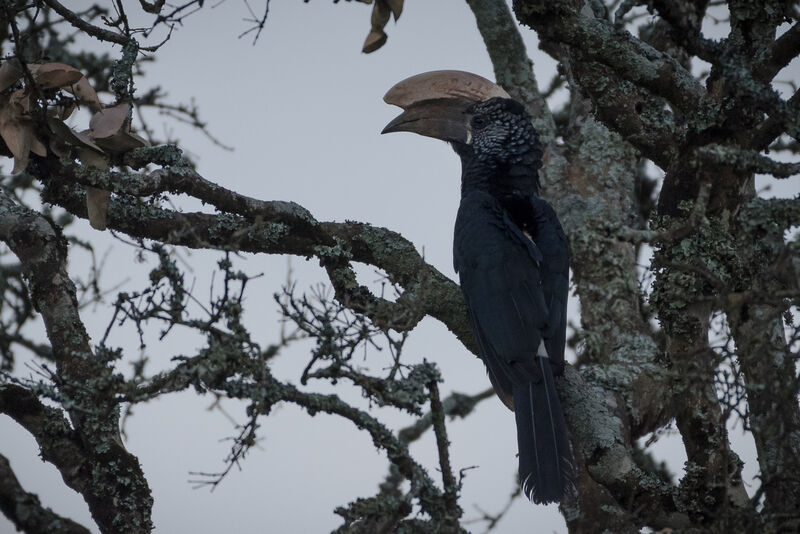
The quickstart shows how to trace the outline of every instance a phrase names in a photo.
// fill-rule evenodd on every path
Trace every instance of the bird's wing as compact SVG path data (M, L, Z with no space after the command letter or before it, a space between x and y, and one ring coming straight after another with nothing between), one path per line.
M469 311L471 323L495 390L508 406L511 402L513 384L524 385L541 380L541 372L535 358L544 333L548 330L548 312L540 274L539 262L544 255L500 209L488 212L484 204L481 212L474 206L462 206L466 215L457 219L454 253L454 263L460 276L461 286Z
M548 327L544 334L544 342L555 375L562 375L564 367L564 355L566 339L567 304L569 285L569 246L567 238L553 209L547 202L537 196L532 196L530 200L534 218L535 226L532 237L543 257L540 266L540 273L545 302L548 310Z

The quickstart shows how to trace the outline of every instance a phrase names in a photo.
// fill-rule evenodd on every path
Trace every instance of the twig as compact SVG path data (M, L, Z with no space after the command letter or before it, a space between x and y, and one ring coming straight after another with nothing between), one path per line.
M440 468L442 475L444 490L444 500L448 518L454 531L458 529L458 518L463 514L458 502L458 493L459 487L454 478L450 464L449 447L444 418L444 411L439 396L437 381L431 381L428 385L430 396L431 411L439 458Z
M522 487L515 482L513 491L504 507L498 512L494 514L490 514L476 505L474 507L481 515L481 517L469 520L463 523L468 524L483 522L487 522L487 527L483 534L487 534L495 528L510 509L512 505L522 494Z
M0 509L7 518L13 523L17 530L23 531L27 534L89 534L90 532L87 528L67 518L60 516L40 503L38 496L23 489L12 469L9 460L4 456L0 454Z
M769 174L777 178L788 178L795 175L800 174L800 162L790 163L778 162L753 150L747 150L716 144L711 144L699 148L698 152L703 161L716 164L734 165L742 171Z
M264 12L260 19L256 16L249 3L248 0L244 0L244 2L251 15L251 19L245 19L246 22L252 22L256 24L255 26L238 35L240 39L245 36L256 30L256 34L253 40L253 45L255 45L265 25L269 10L269 0L265 0L265 7Z
M42 0L46 4L74 26L76 28L98 39L123 45L127 44L130 40L130 38L115 32L110 31L93 25L85 21L73 12L65 7L56 0Z

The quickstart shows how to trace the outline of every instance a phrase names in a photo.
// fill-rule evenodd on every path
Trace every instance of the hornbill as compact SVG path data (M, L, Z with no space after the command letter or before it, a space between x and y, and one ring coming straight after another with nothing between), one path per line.
M569 252L567 239L552 207L539 196L538 170L542 164L542 151L538 136L524 107L509 97L501 87L480 76L460 71L432 71L403 80L387 91L384 100L405 110L386 126L382 133L408 131L449 142L462 161L461 198L454 230L454 262L479 350L495 392L507 407L515 411L518 439L520 484L527 497L537 503L559 502L573 487L574 462L553 376L563 374L568 286Z

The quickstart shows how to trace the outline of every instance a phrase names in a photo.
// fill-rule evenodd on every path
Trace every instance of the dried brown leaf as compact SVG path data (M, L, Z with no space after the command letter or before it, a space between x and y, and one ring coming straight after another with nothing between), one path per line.
M83 76L81 72L72 66L61 63L44 63L42 64L30 64L29 69L33 76L35 82L41 87L46 89L63 87L77 83Z
M87 186L86 191L87 213L89 220L91 226L98 230L105 230L107 227L107 219L108 207L110 203L110 192L89 186Z
M103 109L92 116L90 123L91 136L95 139L101 139L108 138L123 130L127 118L130 110L130 104L126 103L122 103L115 106Z
M384 29L389 20L391 15L391 11L386 0L377 0L373 8L371 19L372 31Z
M96 143L102 148L108 152L117 153L123 153L136 148L148 145L147 141L137 135L127 132L122 131L110 137L103 139L96 139Z
M390 18L392 12L389 5L386 0L376 0L371 16L371 30L366 39L362 48L363 53L370 53L375 51L385 44L387 37L384 29Z
M106 170L109 168L108 160L106 156L88 148L78 148L78 158L82 164L90 166L97 169Z
M50 137L48 145L50 149L56 156L61 157L65 157L69 155L70 151L70 147L67 143L60 139L56 137Z
M23 72L15 60L5 60L0 67L0 91L3 91L12 85L23 76Z
M90 224L94 228L100 230L106 229L107 225L107 213L110 202L110 192L89 186L86 186L86 192L87 212ZM82 148L78 150L78 157L82 164L98 169L105 170L109 168L108 160L105 156L87 148Z
M82 146L88 147L93 149L103 154L106 152L94 142L96 141L91 137L89 128L79 132L73 130L73 133L77 138L80 142Z
M21 158L14 156L14 166L11 173L13 175L19 174L25 170L29 161L30 150L26 150ZM27 139L30 140L30 138Z
M20 89L13 92L10 97L10 104L15 107L17 112L22 113L28 113L30 106L30 92L26 89Z
M362 48L362 53L369 53L373 52L378 49L385 44L387 39L387 35L381 30L372 30L367 37Z
M55 108L56 115L60 120L65 120L71 116L71 115L77 107L77 102L70 100L65 100L65 102Z
M14 158L14 167L11 174L22 172L27 166L33 133L33 125L31 121L25 119L19 112L16 106L12 104L7 99L3 99L0 103L0 135Z
M391 11L395 21L399 18L402 13L403 8L404 4L404 0L386 0Z
M73 94L80 104L85 105L94 113L101 111L102 105L98 97L96 92L91 85L86 77L83 76L75 83L64 88L65 90Z
M62 121L54 117L48 117L47 121L50 129L56 138L72 146L79 148L91 148L102 154L103 150L98 146L94 142L89 136L84 133L77 132L69 127Z
M31 144L30 151L39 156L44 157L48 154L45 146L35 135L31 135Z
M150 146L150 142L146 139L133 132L127 132L127 134L141 144L138 145L140 146Z
M32 125L27 125L20 123L8 123L4 125L0 125L0 133L13 155L14 163L12 174L17 174L25 170L27 166L29 158L32 134Z

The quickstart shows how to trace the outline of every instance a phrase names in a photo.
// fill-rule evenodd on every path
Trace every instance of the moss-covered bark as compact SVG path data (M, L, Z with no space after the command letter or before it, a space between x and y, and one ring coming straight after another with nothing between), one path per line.
M543 194L556 208L571 241L574 288L581 302L581 323L575 344L579 358L559 384L578 465L577 494L560 508L571 532L639 532L642 527L675 532L795 531L800 523L800 411L798 407L797 332L785 338L798 300L798 246L785 240L785 230L800 223L799 201L755 199L752 176L761 172L784 178L798 174L800 164L774 160L767 148L799 152L800 96L783 99L772 87L775 75L800 53L797 9L791 1L727 1L731 32L713 42L700 32L713 3L654 0L646 4L648 23L635 22L645 2L586 0L515 0L513 16L504 0L468 0L500 83L531 112L544 143ZM38 310L47 330L49 347L5 330L0 335L4 369L13 368L12 347L19 343L57 366L51 382L0 383L0 408L36 437L45 459L60 469L66 484L82 494L102 532L150 532L151 497L141 467L118 440L119 402L140 402L189 387L247 401L249 422L231 450L230 466L254 443L256 424L280 401L339 416L365 432L390 460L390 473L377 495L336 509L345 521L340 532L441 532L461 529L457 486L448 464L444 413L465 416L487 394L438 401L437 371L427 363L401 373L401 340L427 315L440 320L472 352L475 348L458 286L426 263L410 242L391 230L360 223L319 221L298 203L252 199L206 180L175 146L161 145L115 154L107 171L53 156L33 157L26 173L4 182L0 195L0 236L16 257L15 263L0 266L2 294L14 303L19 327ZM242 296L248 277L221 260L226 296L212 304L212 318L188 319L181 272L162 245L318 258L336 293L314 308L305 298L282 304L285 316L317 341L302 379L349 380L377 405L391 405L420 417L418 424L396 434L370 413L353 407L338 397L307 392L270 375L269 361L289 340L260 350L241 323ZM112 192L107 225L115 231L156 244L141 246L160 260L143 295L163 292L143 310L133 306L134 295L120 294L114 312L141 327L151 320L191 328L207 337L207 347L157 375L124 381L114 368L119 352L90 344L78 312L74 285L66 274L67 251L62 229L75 217L87 218L85 187ZM134 96L137 44L124 16L109 23L117 32L95 25L99 12L75 13L54 0L43 0L47 29L59 16L84 33L123 46L120 61L69 53L69 41L51 41L63 61L85 61L94 83L139 106L153 105L158 95ZM725 421L744 408L758 451L764 508L744 492L740 459L730 450ZM675 420L688 458L685 475L677 485L640 450L637 440ZM542 48L561 64L554 86L565 85L571 93L565 109L550 109L547 91L540 91L516 21L535 29ZM0 465L0 507L13 519L20 515L9 503L30 507L33 533L44 518L68 532L82 529L53 517ZM380 377L367 374L349 362L353 349L383 334L396 353L393 368ZM433 425L444 479L441 489L409 452L408 444ZM403 291L395 301L374 294L356 280L352 261L377 266ZM0 41L22 33L33 18L31 6L16 2L1 9ZM57 221L24 206L13 192L30 188L41 183L43 200L66 211ZM217 214L179 212L154 200L177 192L217 208ZM645 243L655 248L653 293L640 284L640 256ZM722 348L708 345L709 324L723 314L733 342ZM43 44L32 37L12 49L19 60L41 56ZM654 181L644 170L650 161L665 173L658 199L650 198ZM692 75L695 57L711 65L706 79ZM147 14L163 15L164 2L140 3ZM735 374L732 384L719 381L721 370ZM794 25L778 38L776 28L787 20ZM43 404L42 397L61 403L62 411ZM193 110L182 112L204 128ZM228 287L240 282L239 298Z

